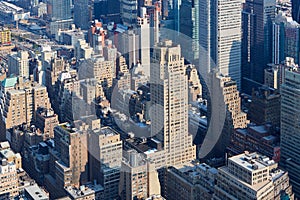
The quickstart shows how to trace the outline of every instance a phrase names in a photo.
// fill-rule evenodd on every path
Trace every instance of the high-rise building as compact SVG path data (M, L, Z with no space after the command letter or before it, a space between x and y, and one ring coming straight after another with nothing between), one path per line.
M127 150L124 155L125 159L122 163L121 172L120 185L120 189L119 193L122 200L141 199L145 199L153 195L160 194L160 187L159 183L158 174L155 168L155 164L143 158L143 155L138 153L134 150Z
M120 0L121 20L122 19L123 24L130 27L134 26L135 28L136 24L138 15L138 0Z
M160 43L154 48L153 59L154 66L151 67L150 83L151 102L153 106L158 106L158 109L152 109L151 118L151 135L156 137L162 144L164 153L162 153L165 157L160 157L155 160L157 166L162 166L171 165L175 166L180 165L195 159L196 155L196 149L193 143L192 135L189 135L188 128L188 78L185 70L184 59L181 55L181 49L179 45L174 45L171 40L167 40Z
M95 0L94 3L94 19L100 20L104 23L106 24L110 22L120 23L121 19L120 12L120 0Z
M54 111L58 114L58 117L60 122L73 121L74 114L72 109L73 107L72 100L72 96L79 95L80 93L80 82L79 82L75 70L75 75L71 72L65 72L67 71L60 73L59 77L55 83L53 94L57 94L53 96L53 107Z
M164 168L161 177L160 181L162 186L162 196L169 200L175 200L179 199L186 200L211 199L214 191L214 184L218 171L217 169L210 166L204 163L200 164L196 163L190 163L190 164L181 168L170 167Z
M114 61L108 61L103 58L105 57L95 56L91 58L84 61L79 67L83 70L82 71L79 75L79 79L92 78L93 78L97 80L99 84L101 84L106 95L109 97L111 86L112 88L113 78L115 77L114 73L116 70L114 69L115 65L114 66Z
M284 61L286 57L290 57L294 58L296 63L299 63L300 59L299 55L300 47L300 24L293 20L291 16L290 17L288 13L280 12L276 17L273 24L273 52L272 56L273 58L272 60L274 64L279 64Z
M89 28L89 20L90 22L89 15L89 1L87 0L74 0L74 22L77 28L81 28L81 29L85 30Z
M1 181L0 186L0 198L3 199L12 199L18 195L19 193L19 182L18 178L19 174L19 171L22 167L22 159L20 154L19 153L15 153L12 151L8 142L1 142L0 145L0 155L1 159L0 166L0 175Z
M292 4L292 13L293 19L299 23L300 23L300 2L296 0L291 0Z
M252 99L250 107L248 114L248 118L250 121L255 123L259 125L266 123L270 123L275 127L280 127L280 95L278 91L272 88L266 87L259 87L257 91L253 91L252 95Z
M56 115L51 107L50 109L40 107L36 112L36 118L35 123L36 127L42 131L46 137L51 138L55 137L54 136L54 127L58 125L58 123L59 125L57 113Z
M180 33L181 33L187 36L191 39L191 44L188 44L192 46L193 60L199 58L199 3L198 1L190 0L185 0L181 2L180 11Z
M122 159L122 141L119 134L112 129L107 127L100 128L100 122L99 127L95 129L89 133L89 155L90 177L91 180L97 180L97 182L103 186L105 195L102 199L108 200L117 198L119 189L120 171Z
M49 27L49 31L51 35L55 35L59 29L65 30L70 28L71 24L73 24L72 14L71 9L71 0L64 0L66 1L58 0L49 0L48 2L48 6L47 8L48 14L51 18L50 26Z
M248 122L247 118L247 114L241 110L241 99L239 96L239 92L237 88L237 82L231 79L231 77L225 76L218 74L214 74L215 78L214 82L218 85L217 88L213 86L213 90L210 95L212 96L212 102L216 105L214 106L219 106L217 110L213 110L209 115L214 115L219 117L213 118L211 123L213 127L211 130L215 132L208 132L207 134L214 135L215 140L209 139L214 142L210 152L205 152L207 153L206 158L219 157L225 157L226 148L230 142L230 138L233 133L234 129L241 128L245 128L249 122ZM200 149L200 156L206 151L201 148ZM221 134L216 136L216 131L217 131ZM224 121L220 122L220 119L224 119Z
M241 66L241 0L235 0L229 1L221 0L207 0L199 2L199 42L204 51L200 56L200 66L208 66L209 70L217 68L221 74L228 75L237 82L239 88L240 88Z
M140 43L139 35L133 30L129 30L125 32L117 35L120 35L120 37L118 37L118 40L116 44L117 49L119 50L122 55L126 60L127 65L129 68L129 69L136 64L139 59L140 61L139 52L139 48L140 46L139 41Z
M137 18L137 22L139 34L140 42L139 41L140 47L139 49L140 53L140 61L144 69L145 75L149 77L150 75L150 21L149 17L146 12L147 11L145 7L142 7L140 13L140 17Z
M64 196L64 188L70 186L78 188L82 185L88 182L88 157L87 136L86 129L88 128L86 124L81 124L76 128L69 123L65 123L59 125L54 128L54 136L55 148L51 150L50 155L50 165L54 166L50 170L50 175L47 176L45 184L51 195L54 195L50 198L56 198Z
M299 116L300 114L299 110L300 102L299 100L300 96L299 92L300 86L300 70L297 66L293 68L289 68L285 70L285 74L281 88L281 162L284 169L288 171L291 179L291 183L293 186L296 198L300 198L300 178L299 174L300 172L299 161L298 156L300 151L299 140L300 142L299 126L300 120Z
M220 167L218 170L218 174L216 179L215 192L213 198L214 200L229 199L227 200L240 199L279 199L281 198L294 199L294 196L292 192L292 187L289 183L289 177L287 172L282 170L278 168L277 163L265 156L261 155L257 153L249 153L248 152L229 158L227 162L227 166Z
M33 82L29 81L30 85L22 85L23 80L19 77L20 88L15 88L8 91L3 96L3 100L1 103L1 107L2 121L0 126L1 128L1 136L3 140L5 137L5 129L11 128L14 126L20 125L24 123L28 125L35 121L36 111L39 107L50 108L51 106L46 87Z
M233 80L229 77L222 77L222 76L218 78L220 78L221 86L223 89L224 100L226 105L227 105L227 109L231 114L232 121L234 129L235 128L244 128L246 127L248 122L247 119L247 114L242 111L241 110L241 99L239 96L239 92L237 87L237 82Z
M27 51L20 51L17 53L13 53L8 56L8 69L9 75L21 76L22 77L29 78L29 55Z
M51 17L51 20L54 21L70 19L72 18L71 9L71 0L62 1L60 0L50 0L49 3L49 7L48 11Z
M250 82L253 81L263 83L264 70L267 66L267 64L272 62L272 23L275 17L276 8L275 10L276 0L246 0L243 10L243 17L242 25L243 23L242 52L242 67L243 87L253 83ZM247 93L251 92L251 88Z

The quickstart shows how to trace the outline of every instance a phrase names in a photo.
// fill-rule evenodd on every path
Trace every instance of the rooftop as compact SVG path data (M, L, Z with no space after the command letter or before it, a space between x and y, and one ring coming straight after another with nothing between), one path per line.
M28 193L32 199L47 200L49 199L48 195L36 184L26 187L25 188L26 193Z
M268 157L260 155L261 154L255 153L249 153L247 152L236 156L234 156L228 159L229 160L246 169L250 171L254 171L262 169L267 167L275 163L275 161L269 159Z
M75 198L74 199L79 197L83 197L95 194L96 193L100 192L104 190L102 186L98 184L89 184L81 186L80 187L79 189L74 187L68 187L65 189L71 197Z

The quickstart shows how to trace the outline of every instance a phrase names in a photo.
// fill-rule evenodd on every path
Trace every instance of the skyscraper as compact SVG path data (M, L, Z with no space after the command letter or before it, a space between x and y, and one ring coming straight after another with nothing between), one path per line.
M273 59L273 63L276 64L280 64L286 57L290 57L294 58L296 63L299 63L300 40L300 24L293 20L292 17L287 14L283 12L280 12L276 17L273 24L273 55L272 53Z
M190 45L192 46L193 54L193 59L198 59L199 57L199 1L189 0L185 0L181 2L180 11L180 32L186 35L190 38L192 39Z
M89 132L89 156L90 176L90 180L95 180L104 187L105 196L102 200L108 200L117 198L118 196L119 187L120 171L122 159L122 141L119 134L112 129L108 127L102 127L104 128L97 128ZM99 121L99 127L100 127L100 119Z
M282 86L281 87L281 162L284 169L288 171L291 179L291 183L293 186L296 197L300 198L300 175L299 177L300 169L300 163L299 159L300 147L299 142L300 144L300 112L299 108L300 104L299 98L300 99L300 68L290 68L285 70L285 73Z
M89 15L89 7L88 0L74 0L74 22L77 28L80 28L85 30L89 28L89 20L90 22Z
M124 152L125 156L123 157L126 158L122 162L121 172L120 185L120 197L122 200L139 199L145 199L150 196L160 194L160 188L157 171L155 169L155 165L149 161L143 158L143 156L134 150L130 149L130 150Z
M120 0L95 0L94 3L94 15L95 19L103 21L105 23L111 22L112 21L116 23L120 23Z
M124 25L131 27L131 26L135 26L137 21L138 7L138 1L136 0L122 0L120 1L121 17L122 21Z
M71 0L50 0L49 3L50 3L51 11L51 19L52 21L63 20L70 19L72 18L71 9Z
M300 1L298 0L291 0L292 2L292 13L293 19L299 23L300 23Z
M241 62L241 0L235 0L230 1L220 0L205 0L199 2L199 38L201 47L206 51L205 54L200 55L200 66L209 66L210 70L213 68L217 68L222 74L231 76L237 83L240 88Z
M139 16L137 19L138 28L140 41L139 43L140 45L140 62L142 63L146 76L150 77L150 22L149 17L146 12L146 8L144 7L142 7L140 12L141 12L140 18Z
M272 22L275 17L275 12L276 0L246 0L243 11L243 42L242 52L243 50L242 64L243 68L242 71L247 73L243 74L243 86L251 84L251 80L259 83L263 83L264 70L267 66L267 64L272 62Z
M158 109L151 109L151 135L156 137L163 144L164 158L160 157L161 161L158 162L157 165L169 165L178 166L196 158L196 150L193 144L193 138L188 132L188 78L185 71L184 59L181 55L181 49L179 45L175 45L169 40L159 43L154 49L153 58L154 66L151 67L150 74L150 89L152 105Z

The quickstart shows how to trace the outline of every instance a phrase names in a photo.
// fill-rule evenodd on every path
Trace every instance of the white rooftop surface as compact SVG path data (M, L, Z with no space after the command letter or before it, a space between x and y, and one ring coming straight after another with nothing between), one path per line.
M25 190L33 199L38 200L45 200L49 199L46 193L38 187L39 186L35 184L35 185L30 186L25 188Z
M260 162L258 162L255 156L259 154L252 153L254 154L245 155L247 154L242 154L229 158L229 160L250 171L254 171L262 169L268 167ZM257 169L253 169L252 165L256 165L257 167ZM250 161L246 161L247 158ZM252 163L249 162L251 161Z

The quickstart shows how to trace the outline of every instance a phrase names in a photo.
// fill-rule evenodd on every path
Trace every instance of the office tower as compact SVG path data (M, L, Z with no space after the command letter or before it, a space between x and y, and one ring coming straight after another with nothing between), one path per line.
M124 152L124 161L122 161L121 169L120 188L119 194L122 200L141 199L145 199L153 195L160 194L160 188L157 171L155 169L155 165L149 161L144 158L142 154L140 154L133 149Z
M59 125L57 113L56 115L51 107L50 109L41 107L36 110L36 119L34 124L35 124L37 128L41 130L47 138L52 138L54 137L54 133L53 131L55 126Z
M280 138L278 129L270 124L266 124L260 125L250 124L247 128L235 129L231 137L230 145L227 148L227 156L234 156L245 152L246 151L253 152L257 152L271 158L276 162L279 162L280 158Z
M89 1L87 0L74 0L74 22L77 28L82 28L80 29L87 30L89 27L89 20L90 22L89 15Z
M160 43L154 48L153 59L154 66L151 67L150 76L150 82L151 104L154 106L159 106L160 108L151 110L151 135L156 137L162 144L164 157L157 157L156 166L174 165L173 166L181 165L196 158L196 149L193 143L193 138L188 132L188 79L185 70L184 59L181 55L181 49L179 45L174 45L171 40L167 40Z
M128 30L128 31L118 34L118 36L116 46L117 48L120 52L122 56L126 59L126 63L129 68L129 69L136 64L139 59L140 61L139 52L139 46L140 48L139 40L140 42L139 36L136 32L132 30Z
M296 63L299 63L300 59L299 57L300 45L300 24L293 20L287 13L281 12L276 16L276 17L273 24L273 62L275 64L279 64L283 61L284 61L286 57L290 57L294 58Z
M27 51L20 51L17 53L13 53L8 56L8 69L9 75L21 76L22 77L29 78L29 55Z
M239 0L226 1L220 0L207 0L203 1L199 1L199 35L200 45L204 51L200 56L200 66L207 66L211 70L216 67L222 75L228 75L237 82L239 88L240 88L241 66L241 1Z
M144 69L145 75L149 77L150 75L150 22L149 17L146 12L147 11L145 7L142 7L140 13L140 17L137 18L138 31L139 33L140 43L139 41L140 46L139 51L140 49L140 61Z
M278 168L277 164L272 160L267 157L257 153L249 153L248 152L229 158L227 162L227 166L220 167L218 170L218 174L216 179L215 192L213 198L214 200L225 199L279 199L281 198L294 199L294 196L292 192L292 187L289 183L289 177L287 172L282 170Z
M129 27L135 27L136 25L138 15L138 0L120 0L120 1L121 19L124 25L128 26Z
M50 167L52 164L52 168L50 170L50 174L45 178L47 179L45 183L46 187L52 196L51 199L61 197L64 195L64 188L70 186L78 188L82 185L88 182L88 160L87 137L86 128L87 128L85 124L80 125L76 128L68 123L64 123L59 125L54 128L54 137L55 147L50 153Z
M102 199L108 200L117 198L119 189L120 171L122 159L122 141L119 134L112 129L107 127L100 128L99 124L99 128L94 130L89 133L89 155L90 177L91 180L97 180L97 182L103 186L105 195Z
M257 90L252 92L252 95L250 108L248 114L248 118L250 121L255 123L259 125L266 123L270 123L275 127L280 127L280 95L278 90L264 86L265 87L261 87Z
M275 12L276 0L246 0L243 10L243 33L242 44L243 42L242 51L242 66L243 66L242 70L244 74L242 75L243 79L243 85L247 86L253 84L252 81L260 83L263 83L264 70L267 64L272 62L272 22L275 17ZM245 92L251 92L251 88L250 90Z
M33 82L29 81L30 85L24 86L20 84L19 88L12 89L6 92L6 93L3 97L3 101L1 107L2 121L0 126L2 131L1 140L5 138L4 130L14 127L12 126L20 125L24 123L29 124L35 121L35 112L39 107L50 108L51 106L46 87ZM21 83L23 82L19 77L19 82Z
M190 163L190 164L181 168L169 167L163 169L162 177L160 181L162 186L162 196L169 200L175 200L179 199L186 200L211 199L214 191L214 184L218 171L218 170L204 163L200 164L196 163Z
M198 1L190 0L183 0L181 5L180 8L180 33L181 33L187 36L191 39L190 42L192 43L188 44L192 46L193 60L199 59L199 3Z
M100 20L104 23L106 24L110 22L120 23L121 19L120 12L120 0L95 0L94 3L94 19Z
M300 94L299 96L300 71L298 67L290 68L285 70L285 76L283 80L283 84L281 86L281 162L284 169L288 171L291 179L291 183L293 186L296 198L300 198L300 175L299 177L300 170L299 156L300 148L299 143L300 139L299 128L299 108L300 100L299 102Z
M149 15L150 23L150 28L151 26L150 33L150 43L152 47L159 42L159 28L161 16L161 1L155 1L152 6L147 6L147 14Z
M69 0L64 1L60 0L50 0L49 3L49 7L50 7L49 11L50 11L51 20L54 21L70 19L72 18L71 9L71 1Z
M293 19L299 23L300 23L300 2L296 0L291 0L292 4L292 15Z
M72 23L73 25L73 22L71 10L71 0L63 0L65 1L59 0L49 0L48 3L48 14L51 18L50 26L49 27L49 31L52 36L56 34L59 29L63 30L71 28L70 27Z

